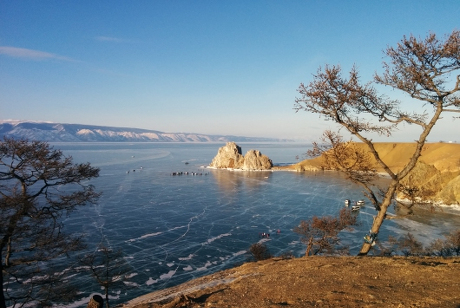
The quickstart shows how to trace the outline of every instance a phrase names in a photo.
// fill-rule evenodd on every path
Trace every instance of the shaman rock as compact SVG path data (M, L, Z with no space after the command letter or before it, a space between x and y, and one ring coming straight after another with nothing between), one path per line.
M211 167L220 168L230 168L239 169L243 167L244 158L242 154L241 149L235 142L227 142L227 144L219 149L217 154L212 161L210 165Z
M272 161L267 156L262 154L260 151L256 150L249 150L245 155L244 157L244 161L242 169L245 170L265 170L270 169L274 166L273 165Z
M216 168L226 168L246 170L264 170L271 169L273 165L272 161L265 155L256 150L249 150L244 157L242 154L241 147L234 142L229 142L224 146L218 149L218 153L211 162L210 166Z

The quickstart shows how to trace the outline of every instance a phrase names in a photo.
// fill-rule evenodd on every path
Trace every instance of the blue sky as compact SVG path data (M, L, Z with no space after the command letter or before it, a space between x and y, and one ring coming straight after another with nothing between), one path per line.
M356 63L365 82L376 72L382 71L383 50L388 46L394 46L406 35L426 36L430 31L442 36L460 28L460 4L458 0L428 1L342 1L84 1L0 1L0 119L28 120L144 128L170 132L186 132L316 140L324 129L335 128L334 124L304 112L296 113L293 108L300 82L308 83L319 67L328 64L339 64L346 70ZM442 121L429 140L460 140L458 134L460 123L449 116ZM413 141L417 136L410 126L393 137L398 141ZM398 96L394 91L388 94Z

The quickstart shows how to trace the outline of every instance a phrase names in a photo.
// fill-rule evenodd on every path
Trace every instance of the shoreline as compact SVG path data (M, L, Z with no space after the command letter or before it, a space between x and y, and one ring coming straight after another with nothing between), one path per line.
M441 208L441 211L444 212L443 210L449 210L449 214L456 215L460 215L460 205L458 204L446 204L435 202L428 202L430 201L423 202L419 201L414 204L414 207L421 209L426 209L427 206L436 207L434 208L438 207ZM410 200L409 202L408 199L404 199L396 198L395 200L400 203L406 204L410 204Z
M232 168L221 168L213 167L209 166L201 166L201 167L214 170L221 170L233 172L288 172L309 172L313 173L320 172L340 172L333 170L321 170L315 167L309 170L299 170L293 167L296 165L279 166L275 166L271 169L249 169L251 170ZM434 201L424 201L426 202L419 201L414 204L415 207L423 208L426 206L430 206L439 207L443 209L449 210L450 213L454 215L460 215L460 204L446 204ZM395 201L406 204L411 203L406 199L395 198ZM389 178L388 174L379 171L378 175L384 178Z

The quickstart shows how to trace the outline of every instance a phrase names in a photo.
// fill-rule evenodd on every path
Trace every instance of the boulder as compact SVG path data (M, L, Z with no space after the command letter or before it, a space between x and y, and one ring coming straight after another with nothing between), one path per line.
M267 156L262 154L260 151L256 150L250 150L245 154L244 159L244 161L242 169L245 170L264 170L271 169L273 166L272 160L267 157Z
M104 304L104 300L103 299L100 295L94 295L90 300L87 306L87 308L102 308Z
M219 148L218 153L213 159L209 167L220 168L226 168L246 170L264 170L271 169L273 165L272 161L267 156L256 150L249 150L244 157L242 154L241 147L234 142L229 142L224 146Z
M212 161L210 165L211 167L220 168L233 168L238 169L242 168L244 162L244 158L242 154L241 149L235 142L227 142L227 144L219 149L217 154Z

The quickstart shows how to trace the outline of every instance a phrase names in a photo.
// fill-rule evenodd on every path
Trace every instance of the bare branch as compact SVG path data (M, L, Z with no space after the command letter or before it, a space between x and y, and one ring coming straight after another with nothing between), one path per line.
M374 82L405 92L425 105L430 105L432 110L420 112L408 112L402 110L400 101L387 99L384 95L379 95L371 83L361 84L356 67L352 68L347 79L343 77L340 66L328 66L319 69L308 85L300 84L298 91L301 96L295 100L295 108L297 112L301 110L317 114L340 125L366 145L376 163L390 176L391 180L386 191L377 190L380 196L376 195L372 180L376 176L375 168L365 153L356 150L351 142L343 142L338 134L327 131L323 136L321 143L314 143L310 155L323 157L324 168L342 171L353 181L362 185L366 194L379 211L373 223L371 234L377 234L386 216L386 212L392 201L400 183L416 165L428 136L444 112L460 113L460 74L460 31L454 31L443 40L439 40L435 34L430 34L424 40L413 36L405 37L394 47L388 47L385 53L391 61L383 63L384 74L374 76ZM397 173L392 171L381 158L368 134L373 133L389 137L402 122L419 126L422 130L416 141L416 147L406 165ZM364 243L361 254L367 254L370 248L370 243Z
M52 297L62 298L63 294L55 293L57 275L47 275L46 270L54 258L82 249L82 239L78 234L72 235L62 233L62 216L67 215L77 207L97 201L99 195L92 186L84 182L99 175L99 169L91 167L89 163L83 164L72 164L72 157L65 157L61 151L55 150L44 142L4 138L0 145L0 221L0 262L1 280L3 287L0 291L0 307L6 307L6 303L24 305L31 301L45 305ZM9 277L16 277L12 281Z

